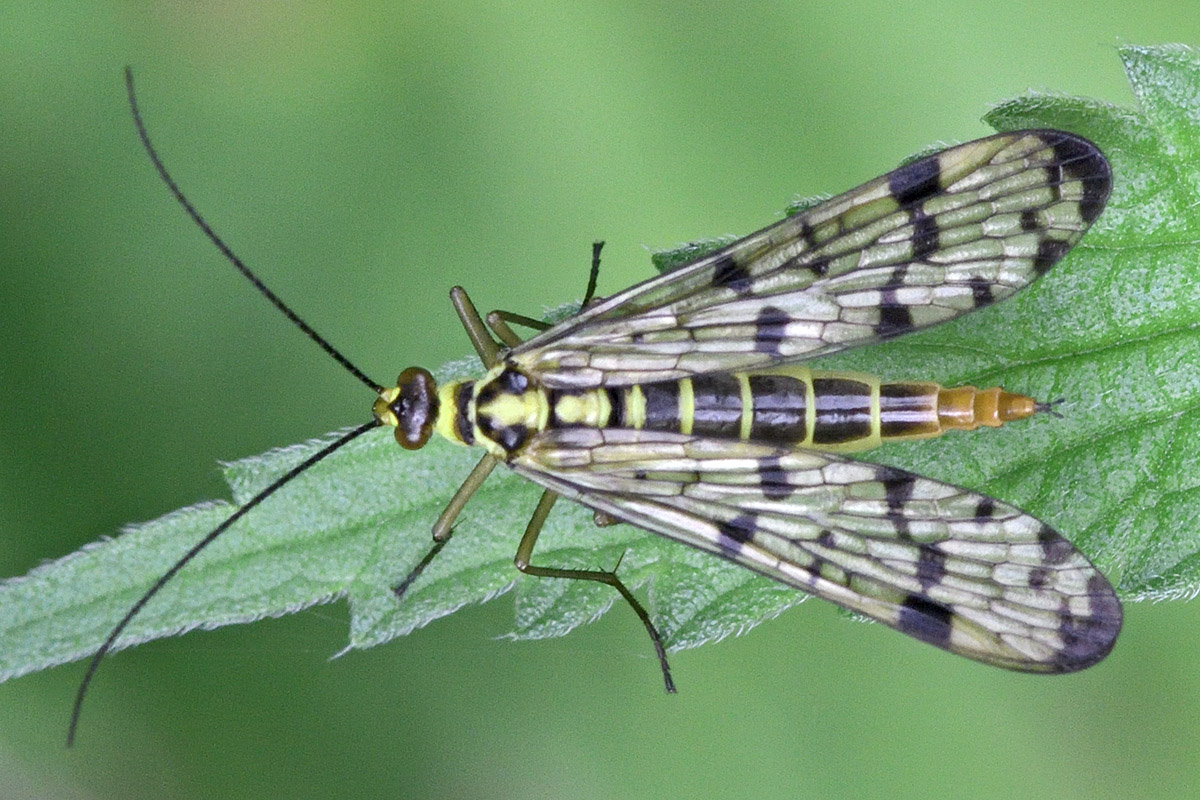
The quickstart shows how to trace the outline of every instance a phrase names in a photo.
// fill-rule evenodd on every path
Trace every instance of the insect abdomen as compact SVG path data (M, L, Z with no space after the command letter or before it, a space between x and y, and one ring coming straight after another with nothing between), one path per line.
M950 429L970 430L982 425L993 426L1032 415L1038 406L1032 399L995 388L980 390L968 386L946 389L932 382L885 383L872 376L854 372L816 371L803 367L789 367L765 371L708 374L684 379L578 392L549 392L550 427L586 426L653 430L790 445L839 452L869 449L886 441L932 437Z

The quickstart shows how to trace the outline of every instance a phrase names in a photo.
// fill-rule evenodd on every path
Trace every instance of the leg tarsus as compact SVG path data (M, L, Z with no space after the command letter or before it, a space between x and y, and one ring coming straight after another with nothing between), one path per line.
M433 559L437 556L451 537L455 520L471 497L485 481L498 462L496 458L486 453L475 466L451 499L433 526L432 532L434 543L432 547L415 567L400 582L393 586L392 591L398 599L405 593Z
M522 573L534 576L592 581L605 584L617 590L638 616L650 637L663 675L665 688L668 693L676 692L661 637L645 609L613 571L552 568L532 565L530 561L537 538L546 519L557 498L555 493L546 489L535 509L520 543L513 563Z
M401 598L413 583L421 574L428 565L438 554L449 540L449 535L444 538L435 541L432 547L422 559L401 582L391 588L397 600Z

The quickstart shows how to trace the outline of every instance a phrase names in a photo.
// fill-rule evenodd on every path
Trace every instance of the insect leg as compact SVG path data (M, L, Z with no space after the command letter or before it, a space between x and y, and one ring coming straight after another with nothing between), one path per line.
M503 343L509 347L515 347L523 342L519 336L510 328L508 323L518 324L539 331L550 329L551 324L525 316L506 311L494 310L486 316L486 323Z
M492 338L488 331L477 310L465 291L462 287L454 286L450 292L450 297L462 324L485 368L490 369L501 361L501 348Z
M515 347L522 343L522 339L508 326L515 324L541 332L553 326L546 322L511 312L493 309L486 317L486 323L503 343L510 348ZM585 309L596 300L594 296L598 278L600 255L604 242L597 241L593 243L593 251L588 283L580 309Z
M535 566L530 563L532 552L543 525L558 496L550 490L545 490L535 509L520 543L513 563L522 573L535 576L593 581L606 584L616 589L631 606L642 622L652 641L663 675L666 691L671 694L676 691L660 635L644 608L613 571L570 569Z
M592 259L588 282L584 298L581 304L581 308L586 309L593 301L597 284L600 264L600 254L604 245L604 241L594 241L592 245Z
M456 492L433 526L434 545L408 575L392 588L397 598L401 597L440 551L452 535L454 522L471 497L486 480L499 461L493 455L485 454L480 460Z

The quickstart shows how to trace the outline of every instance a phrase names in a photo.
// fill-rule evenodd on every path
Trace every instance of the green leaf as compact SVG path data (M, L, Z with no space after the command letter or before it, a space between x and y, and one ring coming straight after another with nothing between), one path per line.
M1200 202L1200 55L1184 47L1125 47L1120 50L1138 104L1132 109L1082 99L1034 94L1001 104L985 117L996 128L1061 127L1094 139L1112 160L1116 184L1108 208L1082 243L1047 277L1012 300L929 331L822 361L822 366L863 369L891 378L935 379L945 383L997 384L1044 399L1064 398L1062 420L1043 415L1016 426L885 448L871 458L988 492L1022 506L1065 533L1110 575L1126 600L1190 596L1200 590L1198 473L1192 443L1200 440L1195 401L1200 383ZM122 646L183 631L280 615L345 595L351 607L350 648L373 646L516 587L515 638L557 637L607 611L617 597L607 586L519 577L510 560L540 490L499 469L468 504L449 543L399 603L390 589L428 551L431 524L479 455L437 440L418 453L403 453L385 430L365 435L318 465L252 512L171 581L128 628ZM88 656L131 604L175 559L229 514L234 505L221 502L186 508L0 584L0 679ZM606 569L620 561L623 579L642 595L671 648L689 647L744 631L799 602L804 595L707 555L628 526L594 527L590 511L560 502L540 539L536 563ZM313 441L226 466L234 503L241 503L320 445ZM469 360L446 366L439 380L478 371Z

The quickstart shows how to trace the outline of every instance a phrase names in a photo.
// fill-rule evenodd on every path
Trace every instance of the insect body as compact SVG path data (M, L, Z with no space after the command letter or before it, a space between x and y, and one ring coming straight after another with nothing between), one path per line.
M1068 672L1090 666L1109 652L1121 625L1121 607L1109 583L1068 541L1032 516L990 497L887 467L852 461L838 455L895 439L920 438L1028 417L1045 405L998 389L944 388L932 383L883 383L872 377L782 364L900 335L1003 299L1042 275L1077 241L1103 208L1112 182L1107 161L1091 142L1059 131L1021 131L970 142L927 157L673 271L617 294L522 343L495 315L488 322L510 349L478 349L490 371L479 381L450 383L436 393L427 371L409 370L376 401L376 415L406 447L423 442L432 429L458 444L481 444L488 452L480 467L499 460L546 489L546 505L557 495L721 556L886 623L919 639L989 664L1033 672ZM460 289L454 298L473 341L492 341ZM543 517L535 516L517 557L525 568ZM560 569L546 574L619 583L611 573L574 574ZM450 535L444 519L434 537ZM653 637L647 614L634 604Z
M1108 163L1093 143L1051 129L1005 133L945 149L609 298L592 302L600 244L595 245L589 294L579 314L556 325L495 311L484 322L462 289L451 290L452 301L487 372L480 379L437 386L427 370L407 368L392 388L374 383L296 316L222 242L179 191L148 141L127 75L133 114L147 151L177 199L228 259L281 311L377 394L372 421L342 436L267 487L189 551L132 607L94 656L77 696L70 734L97 664L133 617L167 581L231 524L313 463L376 425L392 426L403 448L421 448L435 431L457 444L482 446L485 454L433 526L434 546L394 591L401 596L451 536L454 519L500 462L546 489L517 548L516 566L527 574L606 582L630 603L654 641L668 691L674 690L660 636L644 608L613 572L538 566L531 561L538 534L557 496L594 508L598 522L627 522L711 552L953 652L997 666L1033 672L1067 672L1088 667L1108 654L1121 627L1121 606L1109 582L1069 541L1029 514L983 494L841 455L896 439L919 438L1025 418L1047 406L1000 389L944 388L932 383L887 383L858 373L819 371L795 363L921 329L1004 299L1048 271L1081 237L1103 209L1112 184ZM522 342L509 322L541 331Z

